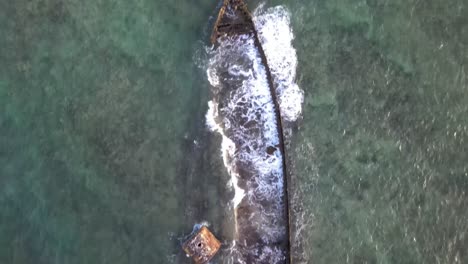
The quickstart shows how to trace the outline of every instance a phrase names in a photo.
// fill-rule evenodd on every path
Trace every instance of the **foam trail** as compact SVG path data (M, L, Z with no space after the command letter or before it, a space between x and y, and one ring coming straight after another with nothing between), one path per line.
M267 69L262 63L262 58L256 45L254 35L249 33L219 37L216 49L209 51L210 57L207 70L207 76L212 88L213 100L209 102L209 109L206 116L208 128L222 135L222 150L224 163L230 175L235 194L232 203L235 213L236 237L232 249L232 263L286 263L287 255L287 221L284 191L283 158L280 148L280 138L273 99L267 77ZM280 111L284 119L292 122L300 116L303 93L294 82L297 60L295 51L291 44L293 36L289 24L289 15L283 7L254 12L254 21L267 58L280 106Z
M254 11L253 19L262 46L265 52L274 82L280 107L280 111L283 119L287 121L296 121L302 112L302 105L304 98L304 93L295 82L297 63L297 56L296 51L292 45L294 37L290 23L290 14L287 9L282 6L277 6L264 10L262 5Z

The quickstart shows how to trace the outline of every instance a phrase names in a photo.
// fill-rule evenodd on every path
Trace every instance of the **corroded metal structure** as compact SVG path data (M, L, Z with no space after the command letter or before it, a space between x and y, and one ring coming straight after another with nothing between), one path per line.
M241 34L254 33L255 30L251 15L247 8L247 6L243 0L224 0L223 5L220 10L215 24L211 38L211 41L214 45L219 37L226 35L232 35Z
M284 203L285 219L281 220L286 226L286 238L282 241L277 242L281 248L285 248L286 252L286 263L291 263L290 248L290 226L289 228L290 219L288 193L288 175L286 165L286 157L283 128L283 123L281 115L280 108L277 98L277 94L268 62L253 21L252 16L243 0L225 0L220 10L211 36L211 41L215 46L219 39L228 36L250 35L254 40L255 45L257 48L266 71L266 77L268 82L269 88L274 106L279 143L277 147L282 155L282 164L284 180ZM247 205L241 204L238 209L237 217L239 225L240 240L244 241L248 245L253 245L256 239L262 243L255 234L255 228L249 227L249 220L250 215L255 214L255 209L251 208ZM244 179L255 176L246 171L240 173L240 177ZM246 256L247 264L254 260L250 256ZM235 90L237 87L230 87Z
M187 255L191 257L197 264L201 264L208 263L216 254L220 248L221 244L219 240L209 231L207 227L203 226L186 241L182 246Z

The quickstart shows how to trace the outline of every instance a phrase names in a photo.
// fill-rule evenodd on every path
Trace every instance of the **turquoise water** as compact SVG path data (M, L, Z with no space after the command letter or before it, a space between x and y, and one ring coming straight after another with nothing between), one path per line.
M306 95L303 121L300 125L294 150L295 156L296 185L302 200L298 210L303 212L302 221L307 223L303 230L305 238L302 246L310 254L304 259L309 263L467 263L467 205L468 167L466 163L468 152L468 85L467 81L468 45L468 7L466 1L315 1L309 4L294 3L296 41L302 74L299 78Z
M199 222L208 221L214 233L224 241L229 241L229 213L224 206L233 196L226 184L229 178L220 160L219 139L206 131L204 118L210 91L202 63L218 1L122 1L112 0L86 1L58 0L0 2L0 213L0 263L191 263L181 252L180 241ZM268 1L268 5L285 5L291 12L295 47L299 56L298 83L305 92L302 120L298 122L289 151L292 174L292 193L295 239L293 243L297 263L467 263L468 203L468 3L463 0L410 0L402 1L366 0L297 1ZM223 263L224 249L215 262ZM252 10L260 1L253 1L248 3Z

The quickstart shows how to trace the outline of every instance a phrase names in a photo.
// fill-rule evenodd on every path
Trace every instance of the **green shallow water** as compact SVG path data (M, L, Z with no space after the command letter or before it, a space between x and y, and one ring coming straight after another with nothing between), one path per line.
M191 263L181 253L178 240L190 232L193 224L206 220L222 240L229 241L229 212L224 208L232 193L226 188L228 178L219 158L219 140L206 132L204 122L209 89L204 70L199 63L209 36L212 17L216 12L217 1L123 1L22 0L0 2L0 199L0 263ZM294 230L294 251L297 263L467 263L468 196L468 2L461 0L394 1L366 0L297 1L268 1L268 5L283 4L290 9L299 61L298 83L305 92L303 119L299 121L289 151L291 165ZM251 1L252 10L259 1ZM223 251L217 261L223 263Z

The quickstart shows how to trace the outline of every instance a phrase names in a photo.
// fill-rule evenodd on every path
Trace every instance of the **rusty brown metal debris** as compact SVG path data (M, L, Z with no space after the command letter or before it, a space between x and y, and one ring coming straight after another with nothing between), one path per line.
M250 12L248 10L246 5L243 0L224 0L223 6L221 8L216 21L211 38L211 42L214 44L219 37L225 35L242 34L249 33L253 33L254 29L254 26L252 21Z
M194 262L197 264L203 264L209 262L216 254L220 248L221 244L219 240L209 231L207 227L203 226L200 230L188 239L182 246L187 255L193 258Z

